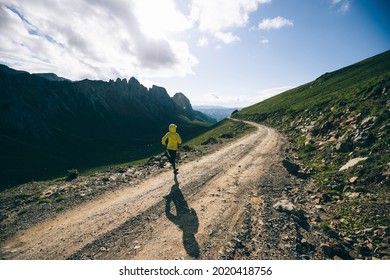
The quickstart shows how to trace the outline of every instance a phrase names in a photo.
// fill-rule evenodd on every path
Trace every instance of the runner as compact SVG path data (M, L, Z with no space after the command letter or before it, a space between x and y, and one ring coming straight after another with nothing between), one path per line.
M177 127L174 123L169 125L169 130L162 139L162 143L165 147L166 145L167 150L164 155L167 157L173 168L174 174L177 174L178 172L175 161L176 160L176 156L179 146L182 142L182 140L180 136L176 131Z

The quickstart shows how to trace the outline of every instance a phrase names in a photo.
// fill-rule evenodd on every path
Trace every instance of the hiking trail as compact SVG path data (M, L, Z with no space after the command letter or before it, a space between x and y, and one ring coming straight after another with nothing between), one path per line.
M291 177L281 165L285 150L285 141L281 135L273 129L254 123L249 123L257 127L255 131L223 147L219 150L194 161L179 165L179 173L176 177L171 170L158 174L139 183L125 185L120 189L105 193L92 201L88 201L58 215L53 219L47 220L20 232L0 245L0 254L5 259L193 259L244 259L259 258L296 259L301 257L302 252L298 252L296 246L307 232L298 228L289 216L273 211L272 204L286 195L285 187L291 187ZM306 243L311 240L306 236Z

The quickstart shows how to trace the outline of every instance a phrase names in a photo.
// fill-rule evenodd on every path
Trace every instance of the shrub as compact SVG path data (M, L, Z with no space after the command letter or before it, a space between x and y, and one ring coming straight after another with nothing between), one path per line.
M71 181L77 178L79 174L79 171L76 169L72 169L67 171L68 174L66 179L67 181Z

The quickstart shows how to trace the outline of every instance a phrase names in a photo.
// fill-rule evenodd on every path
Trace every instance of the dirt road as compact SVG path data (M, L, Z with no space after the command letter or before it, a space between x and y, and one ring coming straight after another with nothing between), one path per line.
M276 196L282 195L271 182L278 177L287 178L281 167L283 138L273 129L252 123L257 127L256 131L201 159L181 165L179 174L175 177L171 170L157 175L139 184L125 186L119 190L107 193L91 202L87 202L59 215L53 220L46 221L22 232L3 243L0 249L1 255L6 259L208 259L241 258L298 258L291 250L290 246L281 247L281 234L270 234L269 219L277 217L270 207L269 194ZM273 253L265 245L276 238L280 249ZM286 235L291 230L296 231L288 222L282 224L276 223ZM285 186L279 186L279 191ZM275 191L269 189L273 186Z

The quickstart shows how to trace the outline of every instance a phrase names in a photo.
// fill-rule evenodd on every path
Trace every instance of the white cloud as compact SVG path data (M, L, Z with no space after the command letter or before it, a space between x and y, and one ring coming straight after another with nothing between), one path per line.
M272 88L263 90L256 92L245 94L228 94L224 93L223 95L213 91L208 92L203 94L189 92L185 94L189 97L193 105L216 105L226 107L246 107L263 101L271 97L291 89L296 87L294 86L281 86L283 87Z
M226 94L222 95L214 91L211 91L207 93L201 94L198 93L196 94L190 92L186 94L190 99L193 105L215 105L227 107L246 107L260 102L271 97L283 92L291 89L296 86L281 86L283 87L272 88L259 91L252 94L238 94L234 95L230 94Z
M156 36L162 36L168 33L175 33L182 32L191 28L193 23L190 17L185 15L176 8L175 1L169 0L145 0L139 1L135 0L133 6L134 12L137 16L140 26L141 30L146 34Z
M229 1L221 0L193 0L191 8L191 17L194 23L197 23L200 31L212 34L225 43L230 43L238 40L238 37L230 32L226 32L227 29L242 27L245 27L248 22L249 14L257 10L258 6L262 4L268 3L272 0L233 0Z
M263 38L259 41L263 44L264 44L264 45L269 43L269 40L267 38Z
M350 1L344 1L341 5L339 9L339 12L343 13L343 14L349 11L350 7Z
M260 22L258 28L262 30L280 29L281 28L287 26L293 26L293 21L291 20L289 20L280 16L279 16L272 19L268 18L267 19L263 19L261 23Z
M211 92L209 92L208 95L209 95L217 100L220 100L221 98L218 94Z
M151 77L183 76L193 73L192 69L199 61L191 54L187 43L176 39L174 35L192 27L191 20L175 8L175 0L153 1L130 1L120 0L114 1L42 0L38 1L22 0L4 0L0 5L0 62L16 68L32 72L54 72L62 76L72 79L91 78L89 79L127 78L136 74Z
M271 97L291 89L296 86L284 86L282 87L272 88L264 90L259 91L252 94L246 94L228 95L224 94L223 96L214 92L210 92L206 94L199 94L193 95L189 94L191 101L193 105L215 105L227 107L246 107L263 101Z
M215 35L216 39L217 38L226 44L229 44L236 41L239 41L240 39L239 37L235 35L230 32L226 33L222 32L216 32Z
M202 47L204 47L208 45L208 39L205 37L203 37L199 39L197 43L197 46Z
M333 7L337 7L339 13L344 14L349 11L350 7L350 0L332 0L332 5Z
M245 107L259 102L259 98L254 96L244 95L225 95L227 94L222 95L212 92L202 94L196 94L186 93L187 97L191 100L192 105L208 105L213 106L234 107Z

